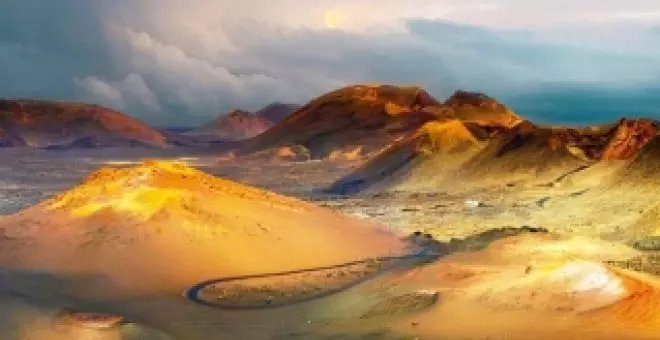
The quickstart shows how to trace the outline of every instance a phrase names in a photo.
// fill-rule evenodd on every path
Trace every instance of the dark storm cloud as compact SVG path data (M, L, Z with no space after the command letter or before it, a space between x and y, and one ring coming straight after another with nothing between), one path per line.
M546 121L597 121L622 114L653 115L658 106L652 95L660 82L660 35L657 29L626 23L603 35L603 27L559 27L555 29L489 28L429 19L404 20L398 13L400 2L384 1L379 13L386 20L406 23L399 29L376 31L353 29L362 20L345 21L346 29L327 29L314 26L313 16L326 10L324 6L297 4L298 8L309 11L296 16L264 3L249 12L250 7L220 1L194 0L187 4L170 0L116 1L63 0L9 0L0 3L0 96L82 100L111 106L159 125L200 124L231 108L256 109L272 101L304 102L324 92L349 83L376 82L422 85L441 99L458 88L474 89L495 95L528 117ZM508 16L497 9L515 5L532 12L535 7L504 0L487 5L474 1L463 2L467 11L448 0L444 4L460 18L484 11L490 20L506 23ZM633 12L619 12L623 7L597 13L596 21L607 21L618 16L648 18L643 11L645 2L638 0ZM440 11L437 1L414 0ZM421 9L409 13L417 17L425 12ZM265 19L282 15L281 21ZM301 19L300 26L290 22Z

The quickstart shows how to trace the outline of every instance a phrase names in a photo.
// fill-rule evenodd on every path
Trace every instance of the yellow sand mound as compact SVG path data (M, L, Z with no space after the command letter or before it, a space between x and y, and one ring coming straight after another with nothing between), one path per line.
M0 219L0 229L7 239L0 253L0 265L22 268L45 268L49 272L73 271L108 276L125 288L150 291L166 289L178 290L193 283L216 277L300 269L336 264L402 250L405 245L398 237L364 222L353 220L304 202L208 175L179 163L151 161L134 167L124 168L104 168L88 177L81 185L24 211Z

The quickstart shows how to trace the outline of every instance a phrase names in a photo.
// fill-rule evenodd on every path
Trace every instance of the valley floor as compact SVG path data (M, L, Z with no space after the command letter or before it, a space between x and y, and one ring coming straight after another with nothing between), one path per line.
M480 187L470 182L450 192L400 192L365 194L352 197L323 194L321 190L357 167L360 163L321 161L264 164L221 161L211 152L193 152L182 150L157 151L138 149L120 149L69 151L29 151L18 149L0 149L0 215L7 215L21 210L76 185L90 173L106 164L125 165L140 163L145 158L180 160L211 174L304 199L354 217L375 221L384 226L408 234L415 232L432 235L438 241L461 245L455 251L480 250L491 242L486 232L495 229L537 229L572 238L568 245L553 239L539 241L548 243L547 250L558 249L570 253L574 251L590 252L589 245L595 247L589 259L615 261L628 259L626 251L612 250L612 254L601 254L598 244L579 241L582 237L632 245L643 238L635 230L649 230L644 221L654 214L656 205L644 188L625 189L592 185L569 185L546 183L505 183ZM158 326L170 324L181 332L183 340L208 338L209 334L223 334L243 339L260 339L258 326L278 330L272 339L436 339L433 327L420 328L418 324L433 323L426 315L415 316L414 312L426 309L438 301L438 296L419 290L400 295L395 294L398 282L406 278L408 284L428 279L425 273L433 269L450 279L434 284L441 291L467 286L471 277L505 283L516 279L520 272L534 270L522 259L524 252L514 260L486 261L477 265L458 256L444 263L420 267L409 272L392 272L373 282L291 313L280 325L273 324L274 312L254 313L250 325L244 324L246 319L224 311L204 313L169 297L140 306L116 307L117 310L153 311L154 315L176 308L177 314L163 314L163 320L147 320ZM458 324L467 329L480 324L451 316L451 306L486 317L486 310L461 303L453 304L438 306L436 314L453 320L454 326L435 325L449 339L486 339L510 330L514 339L526 339L536 319L507 330L497 324L497 320L510 322L517 318L532 318L524 313L504 313L483 324L484 330L479 332L455 331ZM574 321L545 315L543 310L538 314L556 321L547 333L547 338L603 339L606 333L597 329L604 324L591 318L586 322L594 328L567 337ZM506 299L490 291L481 291L479 299L487 299L499 308L518 299L517 294L526 287L523 281L513 292L502 287ZM410 314L384 328L374 327L369 318L395 318L398 309ZM646 330L632 335L623 332L624 326L620 326L610 339L647 338ZM480 233L484 236L473 244L463 244L456 239L465 239ZM352 317L366 321L358 326L348 321L351 311L363 313ZM625 268L645 265L623 261L619 265ZM384 303L374 305L366 300L369 296ZM328 317L344 314L345 319L334 321ZM310 334L308 322L318 327ZM495 268L508 268L495 275ZM660 320L660 316L653 314L651 320ZM243 325L243 331L231 333ZM289 324L295 327L282 332ZM148 339L138 335L134 339ZM319 325L316 320L327 320Z

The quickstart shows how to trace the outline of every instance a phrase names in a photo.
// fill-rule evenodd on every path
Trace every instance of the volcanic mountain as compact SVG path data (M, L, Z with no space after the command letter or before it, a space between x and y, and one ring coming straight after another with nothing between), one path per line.
M270 104L256 112L257 115L266 119L267 120L276 124L279 123L288 117L294 112L300 108L299 105L276 102Z
M443 103L443 107L451 111L452 116L467 123L474 123L480 126L495 128L512 128L523 120L510 109L496 100L486 95L481 93L458 90Z
M302 201L208 175L179 163L148 161L138 166L126 168L104 168L92 174L81 184L59 195L16 214L0 217L0 231L3 236L3 246L0 250L0 265L25 269L38 269L54 273L79 272L110 277L116 284L131 291L152 292L158 291L177 292L197 282L221 276L243 275L327 266L402 251L406 244L402 239L369 223L351 219Z
M658 174L660 174L660 135L657 135L651 140L632 158L630 163L626 167L621 177L621 180L630 183L636 183L640 185L647 185L653 183L657 183Z
M274 124L265 118L259 115L245 111L235 110L221 116L215 120L200 128L186 133L186 135L199 137L211 140L225 140L232 141L249 139L258 135L269 129Z
M407 136L429 121L435 119L435 114L423 110L428 107L440 104L425 91L417 87L410 87L358 85L345 87L324 95L308 103L276 126L250 141L240 152L244 154L282 146L301 145L308 149L313 159L326 158L334 151L341 149L353 150L358 147L362 147L362 153L367 154L379 151L397 139Z
M329 191L344 194L361 191L376 185L381 188L395 186L399 188L408 184L420 186L434 186L430 182L437 183L442 180L444 175L452 171L457 171L462 163L481 148L481 144L460 120L453 119L444 121L432 121L427 123L414 135L396 143L379 154L354 172L332 185Z
M658 122L646 119L628 119L624 118L619 121L615 128L611 130L608 142L602 153L601 159L608 160L616 159L621 160L630 159L636 156L651 140L656 139L660 129Z
M516 118L511 118L511 124L501 125L508 119L484 120L475 121L465 115L459 120L454 120L452 129L436 130L435 134L440 133L444 137L435 137L434 148L420 148L420 140L431 139L426 131L397 143L351 174L337 182L330 190L334 192L346 193L358 191L380 182L380 189L431 190L452 182L471 181L477 179L483 184L502 181L537 180L548 183L562 180L600 162L605 164L598 169L599 174L604 176L603 171L612 173L611 178L619 169L615 167L608 168L607 162L618 161L632 162L626 171L631 176L623 176L621 180L629 180L634 176L648 178L656 167L650 158L655 158L655 141L659 131L657 122L645 119L622 119L616 123L587 128L541 127L526 121L519 122ZM466 143L480 147L464 148L470 152L445 152L439 145L451 148L457 138L446 137L449 130L455 132L465 130L459 134Z
M0 100L0 146L59 147L131 146L138 145L156 147L166 147L168 143L166 137L161 133L141 122L116 111L95 105L76 103L43 101L25 100Z

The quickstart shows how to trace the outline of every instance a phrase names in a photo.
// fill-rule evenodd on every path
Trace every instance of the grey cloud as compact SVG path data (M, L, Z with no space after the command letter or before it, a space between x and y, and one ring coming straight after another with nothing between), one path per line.
M156 96L146 84L141 76L132 72L121 81L111 82L93 76L89 76L82 78L75 78L73 83L85 92L81 95L87 98L88 101L120 109L141 108L141 112L147 112L151 114L157 113L161 111L159 100ZM148 119L150 118L147 116L139 118Z
M55 3L43 0L10 0L0 5L0 96L82 100L108 105L158 125L202 124L221 112L234 108L254 110L273 101L304 102L326 91L350 83L375 82L422 85L441 99L458 88L480 90L501 98L515 109L535 119L584 121L598 119L599 110L609 117L615 109L634 114L652 115L655 102L649 99L648 88L660 83L660 35L653 29L631 25L617 31L624 39L611 39L612 35L598 35L600 28L580 27L550 30L497 29L426 19L408 20L404 31L358 32L289 26L267 19L268 12L280 10L264 2L256 18L231 18L230 3L195 0L186 5L171 0L115 1L59 0ZM550 10L553 5L539 4L535 7L521 0L469 1L465 5L491 4L491 17L502 17L512 5L523 11ZM631 0L627 10L638 10L649 4L641 0ZM627 7L619 4L599 8L610 14ZM203 4L209 4L209 13L184 11L186 6L204 9ZM588 7L563 1L578 13ZM625 110L625 101L635 101L634 110ZM393 11L395 2L390 1L383 5L387 11ZM617 102L602 100L604 96L621 99ZM432 1L416 0L419 5L430 5ZM186 17L192 13L200 13L194 20ZM321 11L321 5L307 10ZM236 8L239 14L248 7ZM258 1L246 2L258 7Z

